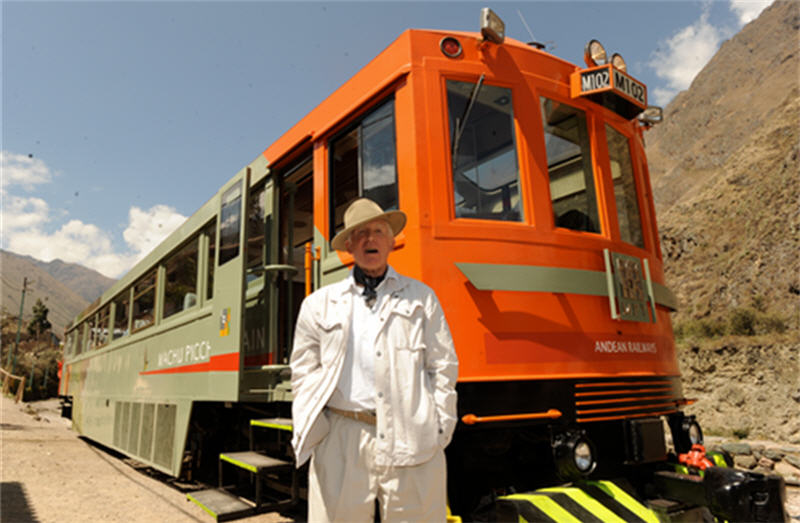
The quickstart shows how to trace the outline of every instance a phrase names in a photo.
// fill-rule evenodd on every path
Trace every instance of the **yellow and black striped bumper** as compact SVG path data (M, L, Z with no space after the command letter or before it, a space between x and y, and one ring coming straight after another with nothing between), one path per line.
M549 521L566 522L598 521L611 522L637 522L658 523L659 519L655 513L617 485L610 481L587 481L573 486L559 487L541 489L531 493L507 495L497 500L497 521L534 522L545 522Z

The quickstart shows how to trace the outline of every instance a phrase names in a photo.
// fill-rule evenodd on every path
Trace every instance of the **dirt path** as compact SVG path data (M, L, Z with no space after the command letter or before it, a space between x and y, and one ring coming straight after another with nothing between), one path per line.
M210 523L214 520L193 503L186 500L185 493L158 478L151 477L124 460L80 438L69 428L71 422L59 417L57 400L49 400L28 405L16 404L8 398L0 397L0 479L2 487L0 494L0 520L11 523L34 522L54 522L65 523L91 521L131 523L142 521L156 521ZM787 487L789 521L800 521L800 488ZM293 521L276 513L270 513L239 520L246 523L268 523Z
M2 396L0 400L0 480L2 484L0 495L0 519L4 522L56 522L63 523L93 521L129 523L143 521L155 521L211 523L213 519L195 504L187 500L184 493L164 482L146 475L119 458L81 439L69 428L71 421L59 417L56 400L34 403L35 410ZM239 521L253 523L292 521L277 514L264 514Z

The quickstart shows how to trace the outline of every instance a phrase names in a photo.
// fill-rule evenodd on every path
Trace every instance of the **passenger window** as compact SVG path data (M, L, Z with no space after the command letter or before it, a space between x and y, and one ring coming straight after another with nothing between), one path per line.
M197 302L197 276L198 240L196 235L189 243L168 258L165 263L166 278L165 283L164 310L163 317L165 318L194 306Z
M510 88L448 80L447 89L454 186L455 214L456 218L473 218L512 221L522 221L523 215L520 199L519 172L515 140L512 95Z
M359 197L367 197L379 204L385 210L398 209L395 130L394 119L394 99L384 103L368 114L347 132L331 141L330 148L332 211L332 219L331 238L343 228L344 211L351 202Z
M261 183L260 186L251 190L249 196L246 237L247 236L246 254L247 258L247 268L260 267L264 262L265 230L266 202L266 191L265 184ZM248 281L254 277L248 273Z
M92 315L86 322L86 327L88 330L87 351L93 350L97 345L97 319L96 315Z
M241 207L241 186L237 184L226 191L223 195L220 215L221 219L220 228L220 245L219 266L223 265L239 255L240 233Z
M129 289L127 289L115 299L115 313L113 335L113 339L117 339L129 335L128 322L130 312L129 301Z
M636 186L634 176L629 145L627 137L606 124L606 132L617 211L621 240L644 248L643 238Z
M75 336L75 341L74 345L73 352L76 356L82 354L84 347L84 335L83 337L84 329L84 324L82 323L77 326L73 332Z
M206 298L210 300L213 296L214 280L214 272L216 260L216 221L213 221L204 228L203 233L208 238L208 256L207 265L208 269L207 274L207 294Z
M134 286L133 311L133 332L140 330L152 325L154 319L156 272L157 271L153 270L137 282Z
M544 128L551 196L556 226L574 230L600 233L595 187L589 138L584 112L565 104L542 97L541 105Z
M101 347L109 342L109 334L110 304L106 304L97 315L97 320L95 342L95 348Z
M65 350L64 348L65 355L69 355L73 356L77 354L76 352L77 346L76 347L78 329L74 329L67 334L65 344Z

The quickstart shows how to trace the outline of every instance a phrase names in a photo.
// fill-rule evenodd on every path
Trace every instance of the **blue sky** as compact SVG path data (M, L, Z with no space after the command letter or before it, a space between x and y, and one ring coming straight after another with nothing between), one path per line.
M760 13L770 0L668 1L607 2L249 2L2 2L2 163L0 167L0 247L47 261L54 259L83 264L110 277L120 276L212 195L228 179L409 27L477 31L480 8L487 4L505 20L508 37L526 41L532 40L520 17L521 12L537 41L546 42L551 53L581 65L584 44L593 37L625 57L631 74L648 85L650 104L666 105L676 93L685 88L723 42Z

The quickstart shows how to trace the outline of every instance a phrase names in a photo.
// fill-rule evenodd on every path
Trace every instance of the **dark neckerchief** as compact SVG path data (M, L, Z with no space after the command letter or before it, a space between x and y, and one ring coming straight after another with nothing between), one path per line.
M364 288L362 296L364 296L367 303L370 307L373 305L377 296L376 289L379 284L383 281L388 271L388 266L386 271L381 275L377 277L373 277L367 276L359 266L355 264L353 274L356 283L362 285Z

